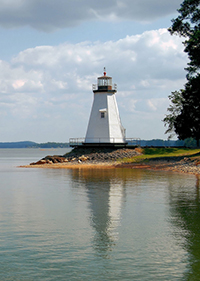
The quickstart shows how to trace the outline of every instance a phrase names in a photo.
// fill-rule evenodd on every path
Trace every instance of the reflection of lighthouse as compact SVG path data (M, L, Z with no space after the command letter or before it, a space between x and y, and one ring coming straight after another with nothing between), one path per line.
M123 188L122 183L118 183L118 184L110 182L104 183L106 182L99 182L98 185L95 182L95 189L91 192L88 193L88 198L90 203L90 207L92 211L91 222L92 227L96 230L94 237L94 246L97 251L105 254L109 249L110 251L118 238L118 231L117 229L120 224L121 208L123 197ZM86 188L90 190L90 186L86 184Z
M90 215L90 224L93 229L93 247L98 255L106 257L108 256L109 251L111 251L118 240L121 229L121 216L122 210L126 201L126 186L133 182L134 182L134 190L131 191L137 193L141 191L137 187L138 181L140 184L143 171L141 170L136 170L133 174L132 169L72 169L71 172L75 186L83 189L87 196L88 200L88 208Z
M93 246L97 253L107 256L107 252L111 250L118 238L118 228L120 225L122 204L124 200L124 196L125 188L124 189L125 182L123 178L119 177L117 178L116 172L114 169L113 173L109 170L84 170L74 171L74 178L78 176L81 181L81 186L84 186L86 190L89 204L89 208L91 211L90 223L94 230Z
M112 77L107 76L104 67L104 75L98 78L97 88L93 86L94 98L92 108L85 139L85 145L100 145L108 145L125 144L125 130L122 125L121 122L115 95L116 91L116 84L113 90L112 81Z

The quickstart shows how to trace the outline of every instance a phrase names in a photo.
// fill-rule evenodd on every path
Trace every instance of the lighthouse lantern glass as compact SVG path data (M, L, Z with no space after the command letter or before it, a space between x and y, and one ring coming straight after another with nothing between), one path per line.
M112 78L106 78L102 77L104 78L98 78L98 86L112 86Z

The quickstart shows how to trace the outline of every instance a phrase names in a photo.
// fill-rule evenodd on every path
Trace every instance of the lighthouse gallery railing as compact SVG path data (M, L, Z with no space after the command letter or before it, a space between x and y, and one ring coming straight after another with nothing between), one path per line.
M91 142L91 144L94 143L121 143L121 139L113 138L109 138L109 142L107 138L93 138ZM69 141L70 146L81 145L85 143L89 144L90 143L88 138L87 137L87 142L85 142L85 138L70 138ZM130 145L140 145L141 138L126 138L124 142Z

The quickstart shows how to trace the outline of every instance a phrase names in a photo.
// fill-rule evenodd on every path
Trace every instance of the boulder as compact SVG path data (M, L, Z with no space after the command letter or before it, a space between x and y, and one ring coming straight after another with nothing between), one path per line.
M31 163L30 165L40 165L48 163L46 162L48 161L41 159L43 160L40 160L36 162Z
M87 157L83 155L79 157L79 159L82 163L83 162L89 159L87 158L89 157Z

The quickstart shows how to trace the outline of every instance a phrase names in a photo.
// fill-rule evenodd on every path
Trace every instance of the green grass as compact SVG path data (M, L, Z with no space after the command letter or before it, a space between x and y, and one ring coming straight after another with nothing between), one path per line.
M168 148L162 147L164 148L145 148L143 149L143 153L146 155L162 155L162 157L165 156L174 156L187 155L191 155L196 154L200 152L200 149L181 148Z
M146 161L157 158L159 161L159 158L163 157L171 159L169 158L172 157L195 157L200 158L200 149L179 148L166 148L162 147L164 148L144 148L140 150L142 150L142 154L131 158L127 158L121 159L120 163L121 162L125 163L137 162L141 162Z

